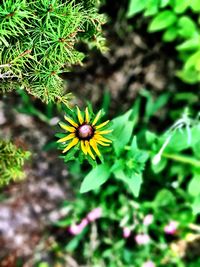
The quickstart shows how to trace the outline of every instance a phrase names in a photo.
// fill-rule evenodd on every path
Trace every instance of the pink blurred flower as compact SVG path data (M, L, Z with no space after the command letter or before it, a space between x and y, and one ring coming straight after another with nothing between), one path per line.
M176 233L178 225L178 222L176 221L170 221L164 228L164 232L167 234L174 235Z
M131 232L130 228L126 227L124 227L123 230L123 237L126 238L130 237Z
M142 266L143 267L155 267L155 265L153 261L149 260L149 261L144 262Z
M144 218L143 220L143 224L147 226L151 224L153 222L154 216L152 214L147 214Z
M150 241L150 236L147 234L139 234L135 236L135 240L138 245L145 245L149 243Z
M88 220L86 218L82 219L82 220L80 224L75 224L69 227L68 230L72 235L76 235L80 234L83 230L88 224Z
M87 218L90 222L92 222L101 217L102 215L102 208L99 207L94 209L88 213Z

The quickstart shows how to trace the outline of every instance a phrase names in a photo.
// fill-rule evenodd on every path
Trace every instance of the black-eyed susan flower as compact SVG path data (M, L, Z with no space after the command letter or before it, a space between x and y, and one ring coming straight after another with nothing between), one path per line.
M85 110L84 117L81 112L77 106L77 121L75 121L69 117L65 116L64 118L69 123L67 124L60 123L61 128L67 131L68 135L58 140L59 143L66 143L66 147L64 148L63 153L65 153L80 143L81 149L85 155L89 155L95 161L95 154L100 157L101 154L98 148L98 145L104 146L108 146L113 142L103 136L113 131L111 130L101 130L108 124L109 120L106 121L100 124L97 124L101 116L101 112L100 110L93 120L91 119L87 107Z

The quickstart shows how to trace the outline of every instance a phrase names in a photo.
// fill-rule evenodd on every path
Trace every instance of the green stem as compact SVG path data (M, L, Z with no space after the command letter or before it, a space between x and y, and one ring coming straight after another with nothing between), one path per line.
M183 155L171 154L166 153L162 153L162 156L166 158L174 160L180 162L187 164L188 164L192 165L196 167L200 167L200 160L195 159L188 156Z

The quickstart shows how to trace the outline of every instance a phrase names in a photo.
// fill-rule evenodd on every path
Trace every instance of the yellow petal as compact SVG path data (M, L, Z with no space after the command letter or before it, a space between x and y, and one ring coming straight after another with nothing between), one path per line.
M112 141L108 139L103 137L103 136L95 134L94 137L95 139L101 141L109 143L112 143Z
M87 155L87 150L83 140L81 140L81 148L84 154Z
M69 150L79 142L79 139L78 138L74 138L63 151L62 153L64 153L68 151Z
M90 142L90 144L93 149L98 156L101 157L101 154L97 146L97 144L95 140L93 139L91 139Z
M84 120L81 113L79 108L78 107L77 105L77 111L78 119L81 125L83 123L84 121Z
M70 132L74 133L76 130L74 127L68 126L62 123L59 124L61 128L69 132Z
M70 123L70 124L76 128L78 127L78 124L74 122L71 118L64 116L65 120Z
M75 137L75 134L73 133L70 134L58 140L57 142L61 143L69 140Z
M110 144L107 144L99 140L96 140L97 143L103 146L110 146Z
M90 119L88 109L86 106L85 113L85 119L86 123L89 123Z
M95 158L91 150L90 145L88 141L85 141L86 147L88 153L91 157L94 161L95 159Z
M93 127L97 122L99 120L101 113L101 109L97 114L92 124Z
M94 128L99 129L105 126L106 124L107 126L107 123L111 120L108 120L104 122L99 125L98 125Z
M96 131L96 134L101 134L99 135L103 134L107 134L112 132L114 130L105 130L103 131Z

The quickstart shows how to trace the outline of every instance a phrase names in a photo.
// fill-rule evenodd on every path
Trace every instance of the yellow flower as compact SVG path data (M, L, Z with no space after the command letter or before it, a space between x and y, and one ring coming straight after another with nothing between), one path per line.
M98 148L98 145L105 146L109 146L112 141L104 137L104 135L108 134L113 131L111 130L102 130L102 128L108 124L109 120L106 121L98 125L97 124L101 116L101 112L100 110L92 122L89 114L88 109L87 107L85 110L84 118L81 113L81 112L77 106L77 122L76 122L69 117L64 117L65 119L68 123L68 125L61 123L60 124L61 128L68 132L68 135L58 140L57 142L62 143L69 141L69 142L65 148L64 147L63 153L65 153L75 146L80 142L80 145L81 149L85 155L89 155L94 161L95 159L95 154L100 157L102 155L101 154Z

